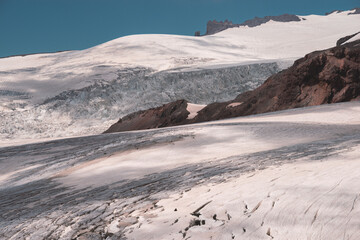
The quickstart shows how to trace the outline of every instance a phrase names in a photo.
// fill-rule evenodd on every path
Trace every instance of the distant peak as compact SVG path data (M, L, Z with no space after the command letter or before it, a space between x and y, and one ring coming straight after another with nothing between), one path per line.
M334 10L332 11L324 14L327 16L335 13L340 13L344 11L338 10Z
M358 7L354 8L349 11L352 11L348 13L348 15L359 14L360 14L360 8L356 8ZM327 17L327 15L336 14L344 12L343 10L334 10L330 12L325 14Z
M281 22L301 21L301 19L296 15L286 14L282 14L284 15L274 16L266 16L262 18L258 17L256 17L252 19L244 21L243 23L237 24L231 23L233 22L228 20L222 21L215 21L217 20L208 21L207 26L207 30L205 35L211 35L220 32L229 28L237 27L242 26L255 27L270 21L271 20L279 22Z
M354 12L348 13L348 15L359 14L360 14L360 8L355 8L351 10Z
M257 16L252 19L244 21L243 23L237 24L232 22L227 19L225 21L209 20L207 23L207 29L205 34L203 35L211 35L225 30L231 28L243 26L254 27L256 27L260 25L268 22L272 20L272 21L281 22L289 22L307 20L304 18L300 18L299 16L292 14L281 14L283 15L273 16L257 17ZM360 14L360 8L354 8L347 14L349 15L356 14ZM334 10L330 12L325 14L326 16L331 14L335 14L345 12L341 10ZM197 31L195 35L196 36L201 36L201 35L199 31Z

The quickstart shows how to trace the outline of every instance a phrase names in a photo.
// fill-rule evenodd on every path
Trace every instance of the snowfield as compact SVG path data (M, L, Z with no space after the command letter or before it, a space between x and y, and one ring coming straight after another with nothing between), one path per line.
M177 127L63 139L52 141L0 148L0 239L273 239L359 239L360 205L360 164L359 160L360 134L360 102L345 103L319 106Z
M152 107L183 98L195 104L206 104L216 101L227 101L244 91L254 89L271 75L289 66L296 59L312 51L333 47L339 38L359 32L360 14L347 15L352 11L346 11L325 16L300 16L303 21L283 23L272 21L254 28L245 27L233 28L210 36L198 37L152 34L127 36L84 50L10 57L0 59L0 140L8 144L17 139L32 139L77 136L100 133L121 117L131 112Z

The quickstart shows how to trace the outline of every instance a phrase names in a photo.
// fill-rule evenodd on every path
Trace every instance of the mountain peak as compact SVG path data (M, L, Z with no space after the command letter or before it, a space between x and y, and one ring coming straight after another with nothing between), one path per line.
M255 27L270 21L271 20L279 22L281 22L302 21L300 20L303 20L296 15L288 14L281 14L283 15L273 16L266 16L262 18L258 17L252 18L254 19L247 20L242 23L238 24L234 24L233 22L226 19L225 21L221 21L211 20L207 22L207 30L205 35L211 35L220 32L229 28L237 27L242 26Z
M273 16L257 17L257 16L252 19L247 20L242 23L238 24L234 23L233 22L226 19L225 21L209 20L207 23L207 29L205 34L203 35L212 35L230 28L238 27L242 26L253 27L261 26L259 25L269 22L270 20L278 22L290 22L306 20L306 19L293 14L283 14L281 15ZM349 11L347 15L349 15L360 14L360 8L354 8ZM343 13L345 11L339 10L334 10L325 14L326 17L327 16L333 14ZM198 30L196 35L195 33L195 36L200 36L200 34Z

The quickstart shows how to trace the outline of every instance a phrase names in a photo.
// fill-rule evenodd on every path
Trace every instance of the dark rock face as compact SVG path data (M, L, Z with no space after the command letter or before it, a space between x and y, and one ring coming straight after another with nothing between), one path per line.
M360 8L354 8L350 10L356 10L352 13L348 13L348 15L359 14L360 14ZM330 12L325 14L325 15L329 15L333 13L340 13L345 11L339 10L334 10Z
M290 68L272 76L266 80L264 84L254 90L243 93L237 96L234 100L226 102L210 104L198 112L197 116L192 119L186 119L189 113L186 109L187 103L184 99L164 105L161 107L138 112L128 115L109 128L106 133L113 132L162 127L201 122L269 112L309 106L350 101L355 100L360 100L360 39L346 44L322 51L313 52L298 60Z
M335 13L340 13L344 11L338 10L334 10L332 11L324 14L327 15L325 16Z
M208 21L207 24L207 30L205 34L206 35L211 35L220 32L229 28L237 27L240 25L238 24L234 24L230 21L226 20L224 22L222 21L218 22L215 20L211 21Z
M141 111L136 112L128 115L121 119L107 130L104 133L118 132L134 130L140 130L145 129L158 128L183 124L187 124L187 118L190 113L186 110L187 106L187 101L183 100L177 100L179 101L172 102L159 107Z
M359 31L358 33L357 33L347 36L344 37L339 39L336 44L336 46L339 46L347 41L360 33Z
M249 20L248 20L241 24L240 25L242 26L255 27L268 22L271 20L279 22L288 22L297 21L301 21L301 20L298 16L294 15L286 14L282 14L284 15L276 16L267 16L263 18L254 17L256 18Z
M347 14L349 15L356 14L360 14L360 8L355 8L351 10L356 10L352 13Z
M229 28L237 27L242 26L255 27L268 22L271 20L279 22L281 22L301 21L301 20L298 16L294 15L286 14L282 14L284 15L276 16L267 16L263 18L256 17L253 19L248 20L240 24L235 24L230 21L226 20L223 23L222 21L218 22L216 20L210 21L208 21L207 26L207 30L205 35L211 35L220 32Z
M252 19L244 21L243 23L239 24L235 24L230 21L226 20L224 22L222 21L219 22L215 20L211 21L208 21L207 26L207 30L205 34L206 35L211 35L220 32L229 28L232 28L242 26L255 27L268 22L271 20L279 22L288 22L305 20L307 19L302 18L302 19L297 16L298 15L286 14L282 14L284 15L274 16L266 16L262 18L256 17ZM360 8L355 8L351 10L356 10L352 13L347 14L349 15L354 14L360 14ZM333 13L340 13L344 11L339 10L335 10L333 11L325 14L325 15L329 15ZM201 33L197 32L199 35L195 35L200 37L200 34Z

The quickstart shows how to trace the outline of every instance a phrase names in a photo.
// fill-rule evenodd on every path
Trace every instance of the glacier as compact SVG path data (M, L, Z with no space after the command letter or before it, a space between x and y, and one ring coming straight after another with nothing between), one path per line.
M109 81L100 78L94 83L83 88L65 91L38 104L31 104L27 101L30 97L28 93L12 91L0 91L0 97L3 101L2 105L3 111L0 112L0 139L25 138L30 136L37 138L63 137L96 134L106 130L108 126L117 121L118 118L138 110L143 110L183 98L195 103L208 104L212 102L229 100L241 93L255 88L262 84L264 80L280 70L278 63L261 63L216 69L204 69L189 71L165 71L155 72L151 69L143 68L129 68L113 70L117 77Z
M95 134L100 133L121 117L131 112L161 105L161 104L183 98L195 104L204 104L217 101L225 101L233 98L241 92L253 89L258 86L271 75L291 65L293 61L312 51L333 47L339 38L356 33L359 29L360 15L353 11L335 12L326 16L313 15L299 16L302 21L286 23L271 21L253 28L243 26L229 29L210 36L196 37L160 34L142 34L123 37L83 50L8 57L0 59L0 139L3 146L16 140L54 138Z

